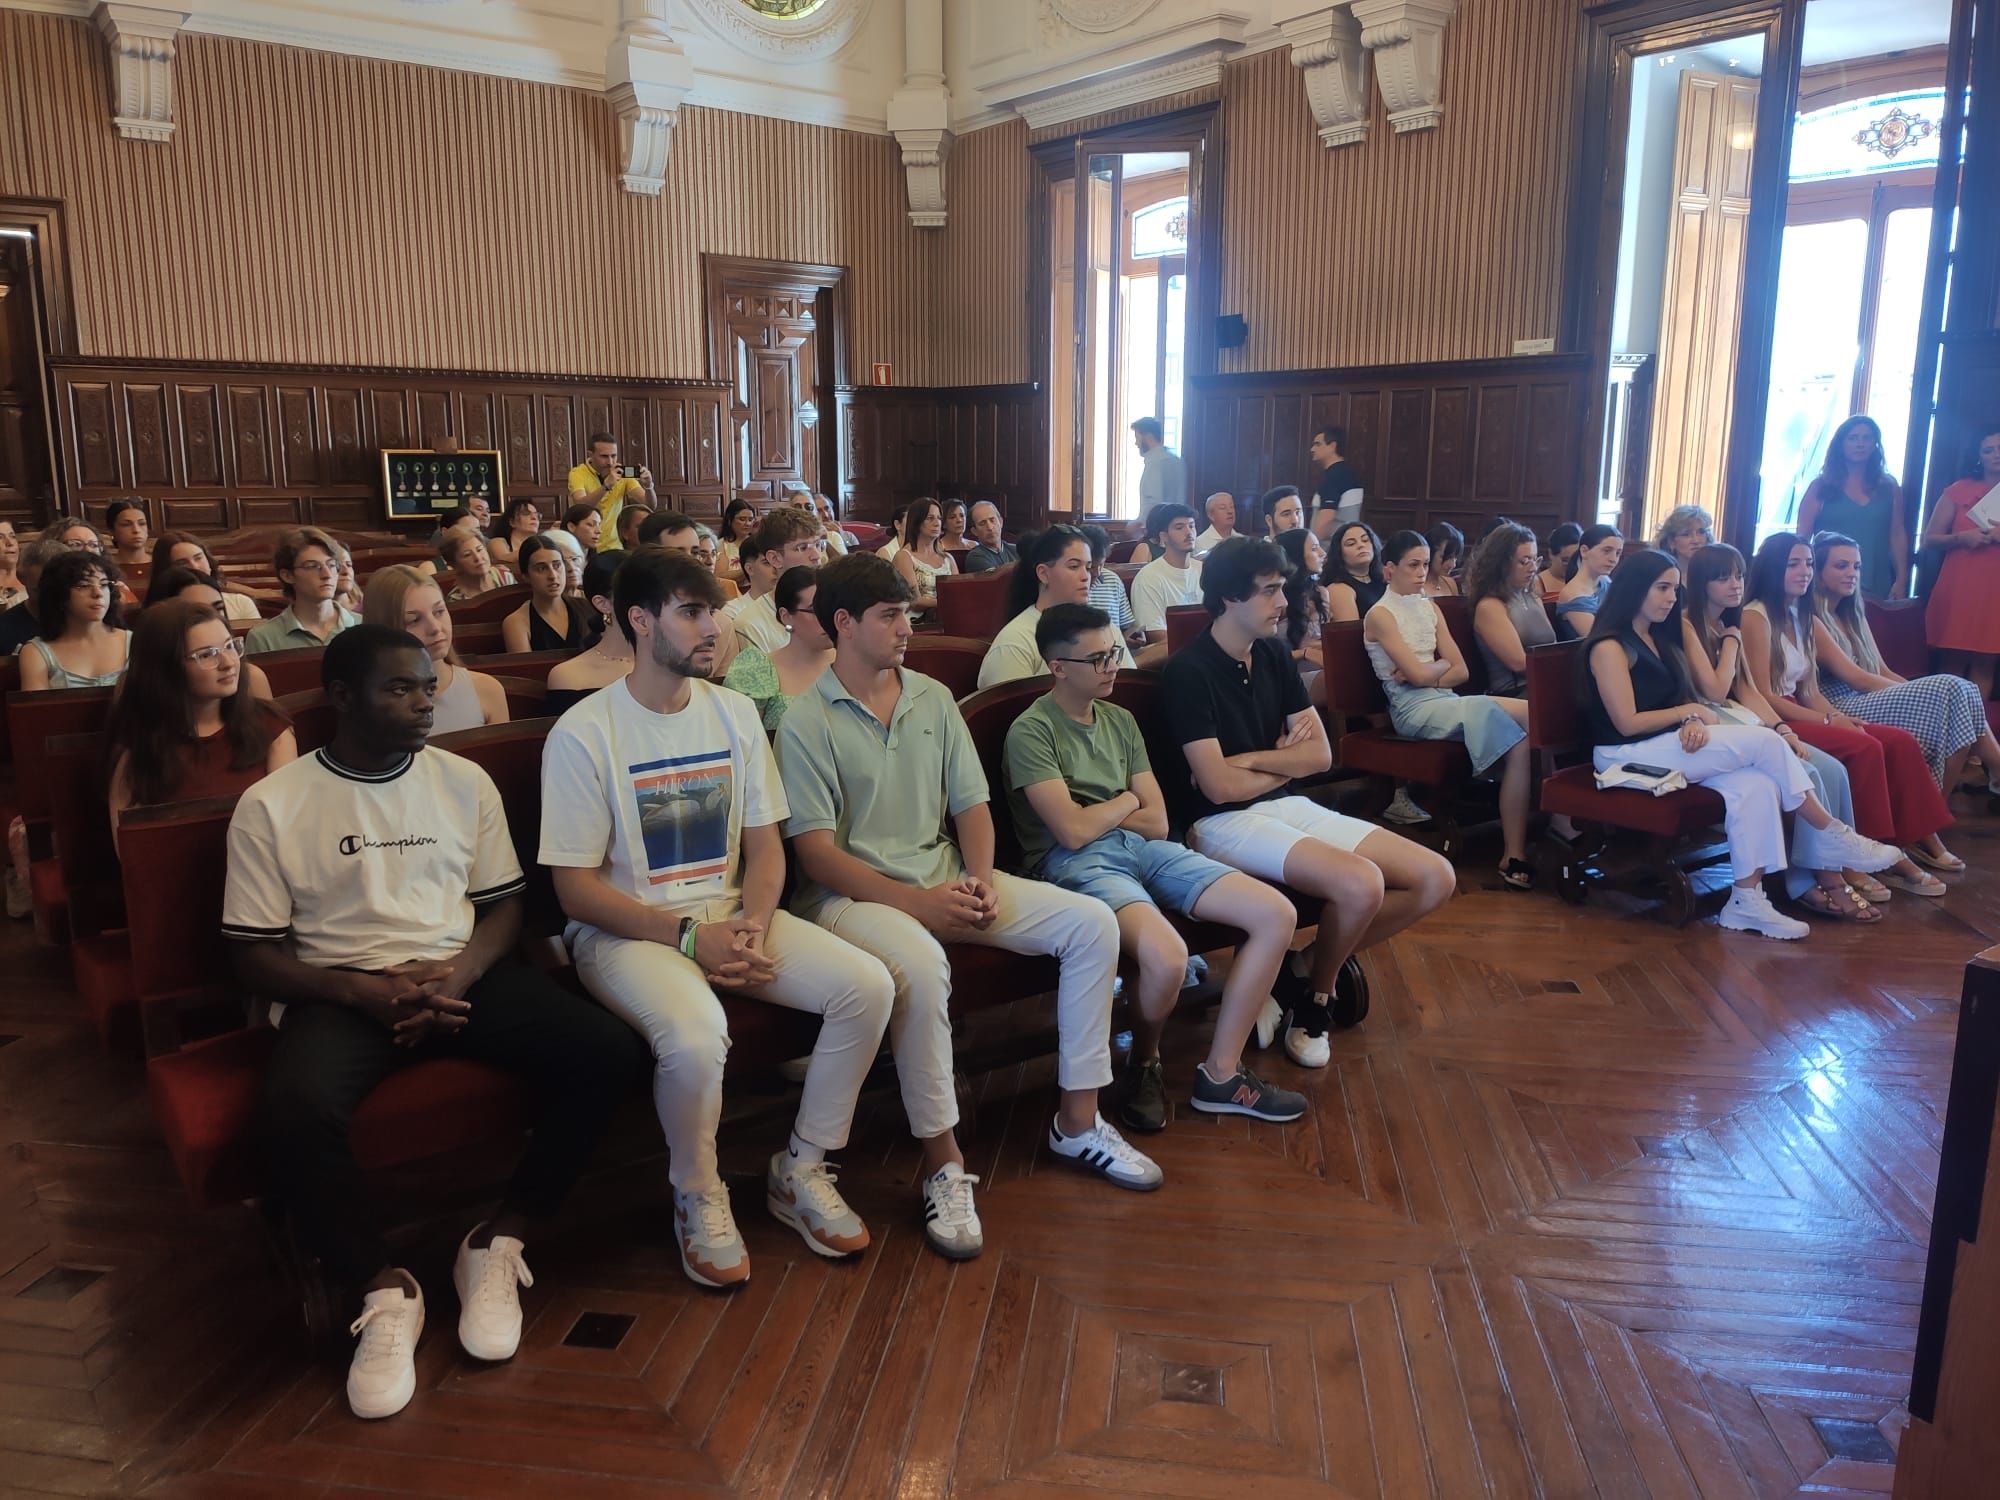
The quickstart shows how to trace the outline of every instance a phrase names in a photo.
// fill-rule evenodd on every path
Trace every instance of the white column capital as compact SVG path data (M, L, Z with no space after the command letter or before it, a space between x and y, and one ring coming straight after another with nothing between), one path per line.
M624 0L621 30L609 49L606 68L606 97L620 127L620 185L634 194L658 196L663 190L673 134L681 104L695 83L692 64L666 25L663 0Z
M146 0L106 0L93 11L93 20L108 44L113 98L113 123L119 137L159 143L169 142L174 134L173 67L177 37L192 12L194 0L168 4L150 3Z
M886 120L901 149L906 175L909 223L918 228L943 227L947 219L944 183L945 161L954 136L949 129L950 97L944 70L944 0L905 0L905 85L889 101Z
M1457 0L1350 0L1352 14L1361 27L1360 43L1374 54L1375 73L1393 131L1399 133L1436 127L1445 113L1441 93L1442 43L1444 28L1456 9Z
M1369 54L1362 44L1360 24L1347 9L1328 6L1290 16L1281 22L1281 30L1290 45L1292 63L1302 71L1309 104L1323 145L1329 148L1364 142L1369 129Z

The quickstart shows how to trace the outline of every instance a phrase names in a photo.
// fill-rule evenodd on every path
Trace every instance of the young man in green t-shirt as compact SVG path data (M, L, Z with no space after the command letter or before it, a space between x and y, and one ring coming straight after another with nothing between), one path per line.
M1295 909L1277 889L1169 840L1165 803L1134 717L1108 700L1115 682L1121 646L1105 612L1087 605L1056 605L1041 612L1036 644L1050 672L1051 691L1024 711L1008 732L1004 763L1010 805L1027 872L1067 889L1097 897L1115 910L1122 950L1140 966L1140 986L1122 1118L1135 1131L1163 1130L1169 1113L1159 1052L1162 1031L1182 986L1188 950L1160 907L1240 929L1245 934L1226 984L1209 1054L1196 1070L1191 1101L1197 1110L1289 1122L1305 1113L1305 1097L1263 1082L1242 1062L1242 1051L1274 984L1295 927Z

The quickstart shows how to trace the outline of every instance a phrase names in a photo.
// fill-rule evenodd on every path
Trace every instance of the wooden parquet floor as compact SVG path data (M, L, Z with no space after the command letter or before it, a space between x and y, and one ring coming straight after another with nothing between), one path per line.
M1953 842L1974 864L1942 904L1900 894L1875 930L1818 925L1808 943L1781 945L1697 925L1679 933L1597 898L1584 911L1482 885L1484 856L1467 861L1461 899L1373 960L1375 1011L1316 1077L1274 1061L1272 1071L1311 1090L1314 1113L1284 1130L1182 1114L1153 1147L1168 1180L1157 1195L1127 1195L1065 1171L1040 1146L1051 1095L1045 1059L986 1073L970 1154L989 1248L958 1267L924 1251L913 1188L917 1167L892 1092L870 1094L841 1182L877 1236L858 1264L819 1262L761 1208L761 1161L784 1136L783 1099L755 1101L723 1146L757 1272L740 1295L704 1294L681 1277L668 1244L663 1172L640 1109L553 1234L532 1245L527 1336L511 1365L482 1367L457 1350L448 1261L476 1185L415 1233L411 1257L431 1296L416 1399L399 1419L363 1425L346 1412L339 1361L307 1355L248 1214L187 1208L151 1130L135 1064L102 1056L70 1009L57 965L13 925L0 946L0 1493L238 1500L376 1495L636 1500L640 1497L1084 1497L1848 1496L1887 1493L1910 1366L1962 964L2000 936L2000 823L1969 807ZM1201 1050L1193 1023L1172 1037L1169 1077L1182 1081Z

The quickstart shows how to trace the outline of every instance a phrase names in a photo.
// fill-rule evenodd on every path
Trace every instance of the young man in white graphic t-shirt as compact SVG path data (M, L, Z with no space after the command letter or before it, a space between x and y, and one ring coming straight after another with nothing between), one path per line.
M851 1256L868 1246L869 1232L836 1191L825 1153L845 1146L856 1100L888 1021L893 995L891 977L878 960L777 907L785 873L780 827L789 810L756 709L746 697L709 683L723 593L715 578L692 558L643 546L620 568L613 588L614 620L635 648L633 671L564 713L544 747L541 862L552 869L573 959L588 990L648 1040L655 1058L654 1100L669 1149L678 1245L685 1273L702 1286L729 1287L748 1279L750 1264L716 1165L715 1138L729 1038L719 990L822 1015L791 1140L768 1166L767 1206L823 1257Z

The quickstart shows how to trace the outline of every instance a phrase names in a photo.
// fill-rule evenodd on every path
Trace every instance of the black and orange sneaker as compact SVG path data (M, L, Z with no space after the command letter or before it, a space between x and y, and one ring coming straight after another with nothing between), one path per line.
M1205 1065L1197 1064L1191 1103L1197 1111L1214 1114L1239 1114L1274 1123L1282 1123L1297 1120L1306 1112L1307 1100L1303 1094L1269 1085L1243 1065L1227 1080L1218 1083L1209 1077Z

